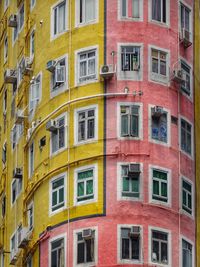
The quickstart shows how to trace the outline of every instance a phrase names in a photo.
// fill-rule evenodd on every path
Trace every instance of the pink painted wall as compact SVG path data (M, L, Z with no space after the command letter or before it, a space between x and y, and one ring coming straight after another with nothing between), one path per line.
M70 223L69 230L67 224L50 231L50 238L66 232L70 243L68 254L70 263L69 266L73 265L73 230L81 228L88 228L94 226L98 226L98 264L95 266L122 266L117 261L117 225L122 224L140 224L143 228L143 256L144 266L148 267L150 249L149 251L148 226L164 228L171 231L172 247L171 253L172 259L171 267L175 267L179 266L179 254L181 256L179 240L182 235L195 243L195 221L188 216L179 213L180 205L180 174L184 175L194 182L194 161L190 158L182 153L180 153L180 163L179 160L179 124L170 123L170 130L171 138L169 147L149 142L148 117L148 105L150 104L162 106L168 109L173 116L178 118L181 114L193 123L193 102L184 95L180 94L180 115L178 112L178 88L172 81L169 87L155 82L149 81L148 74L148 46L153 45L170 51L170 70L178 60L178 52L183 57L191 64L193 64L193 45L185 50L179 42L178 33L179 29L178 24L178 1L170 0L170 28L160 26L154 23L148 22L148 1L144 0L143 22L118 21L117 0L109 0L107 4L107 63L111 65L112 61L110 53L117 50L117 43L143 43L143 81L118 81L116 77L107 82L107 92L123 92L124 87L129 87L130 92L142 90L144 96L107 98L107 130L106 153L109 154L120 152L117 156L112 157L108 156L106 164L106 217L86 219ZM136 141L132 140L126 141L118 140L117 135L117 102L139 102L143 104L143 140ZM117 201L117 162L139 162L143 164L142 183L143 201ZM149 203L149 164L170 169L172 175L171 179L172 183L171 190L171 207L166 207L163 205L156 205ZM48 246L49 238L41 243L41 266L48 267ZM192 6L193 1L184 1ZM115 56L115 62L117 65L117 56ZM142 265L133 264L136 267ZM124 266L130 266L130 264Z

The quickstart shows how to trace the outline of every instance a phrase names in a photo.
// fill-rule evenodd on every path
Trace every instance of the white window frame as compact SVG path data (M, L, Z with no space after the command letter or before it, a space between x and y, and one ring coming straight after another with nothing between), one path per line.
M17 245L18 245L17 231L16 229L12 235L11 234L10 241L10 250L11 254L13 250L14 251L14 255L16 255L18 251L18 249ZM15 240L14 249L12 249L12 240L14 236ZM11 256L12 256L10 253L10 261L12 259Z
M99 48L96 44L96 46L92 46L83 48L80 49L75 51L75 60L76 64L74 64L75 70L75 86L81 86L86 84L95 83L93 82L98 82L99 78ZM95 78L86 80L84 81L79 81L80 60L79 61L80 54L85 53L87 53L91 51L95 51Z
M79 206L95 202L99 201L98 200L98 168L97 164L92 164L94 165L85 165L81 167L74 170L74 204L75 206ZM81 172L89 170L89 169L93 169L93 191L94 197L91 199L80 201L77 200L77 187L78 177L78 173Z
M74 110L74 120L75 124L74 131L74 145L80 145L88 143L90 143L94 142L98 140L98 105L90 105L92 106L88 106L80 108ZM89 110L94 110L94 138L91 138L87 139L87 137L83 140L79 141L78 138L78 127L79 129L78 120L78 113L83 112L87 112ZM87 130L87 125L86 128Z
M4 63L7 62L8 58L8 36L6 35L4 39Z
M96 226L88 226L87 228L83 228L74 230L73 233L73 267L87 267L95 265L98 263L98 227ZM81 232L86 229L92 229L90 230L95 231L94 244L94 260L93 262L83 263L77 264L77 244L78 246L77 238L77 234Z
M167 168L164 168L160 166L154 165L149 165L149 202L152 203L160 205L162 205L166 206L171 207L172 201L172 194L171 190L172 184L172 178L171 170ZM167 202L161 201L162 200L157 200L153 199L153 170L157 170L158 171L167 173Z
M55 68L54 72L52 73L51 74L50 91L50 97L52 98L67 90L68 88L68 54L66 54L62 56L56 59L55 58L56 64L57 67L57 63L58 65L60 61L65 60L65 82L60 85L55 87L54 89L53 87L53 74L55 77L56 67Z
M76 15L75 22L75 27L80 27L92 24L98 23L99 21L99 0L94 0L95 2L95 17L94 19L89 21L85 21L85 15L84 13L86 12L83 12L83 22L80 22L79 18L80 12L80 0L76 0L75 5L76 5L75 8ZM84 7L82 8L85 8L85 1L87 0L84 0L84 5L83 3Z
M30 59L33 60L35 52L35 41L36 28L35 25L30 34ZM32 51L33 49L34 51Z
M118 20L123 21L143 21L143 0L138 0L139 4L139 17L137 18L138 17L133 17L128 14L125 15L127 16L122 16L122 0L118 0ZM131 9L130 6L132 7L132 0L125 0L126 2L126 11L130 10Z
M117 260L118 264L142 264L144 260L143 257L143 252L142 254L143 246L143 226L138 224L118 224L117 227ZM122 248L121 243L121 228L131 228L133 226L140 227L140 260L128 259L121 259L121 252Z
M190 92L189 94L184 91L183 89L181 90L182 94L186 96L186 97L192 101L193 101L193 74L192 76L193 70L192 65L185 59L181 57L180 65L182 64L186 66L186 67L190 69Z
M26 14L25 8L24 1L19 8L18 11L18 16L17 14L18 20L17 24L18 24L17 28L18 30L18 34L21 32L24 26L25 20L25 12ZM23 7L24 9L23 22L21 26L20 28L21 21L22 17L21 19L20 12Z
M149 2L149 6L148 10L149 16L148 15L149 19L149 23L150 22L160 25L158 26L170 27L170 1L167 0L166 3L166 22L162 22L162 13L161 16L161 21L154 20L152 17L152 1L154 0L149 0L151 1L147 1ZM162 1L164 0L160 0Z
M172 257L172 248L171 235L171 231L167 229L162 228L158 227L150 226L148 228L148 239L149 255L149 264L157 266L167 267L171 267ZM168 264L164 264L152 261L152 231L157 231L162 232L168 234Z
M36 0L34 0L34 2L33 4L33 0L30 0L30 10L32 11L36 4Z
M34 170L34 158L35 148L35 144L36 143L32 142L29 147L28 151L29 157L28 156L29 162L29 179L33 176ZM31 148L33 145L33 158L32 155Z
M186 237L187 236L181 235L180 238L180 254L179 252L180 260L180 266L183 267L183 263L182 261L183 257L182 248L183 250L182 243L183 240L187 242L191 245L192 245L192 267L195 267L195 243L191 240Z
M67 148L67 137L68 139L67 132L68 122L67 113L65 113L67 112L63 113L57 117L52 120L55 120L56 122L58 121L62 118L64 117L64 143L65 143L64 147L60 148L59 148L55 151L53 153L52 148L52 137L53 133L49 133L51 134L50 141L50 155L51 157L58 154L59 153L63 151Z
M33 82L30 86L29 93L29 120L32 120L33 117L36 109L41 100L42 96L42 70L35 78ZM34 89L34 84L36 87L38 83L38 87L35 88L37 91L38 89L38 97L36 97L32 99L31 98L33 95L32 89L33 91ZM31 109L31 101L33 101L33 106ZM39 78L40 82L39 83L37 81Z
M4 12L5 12L9 5L9 0L4 0Z
M179 184L180 192L180 201L181 213L193 219L194 219L195 205L194 201L195 191L194 185L193 181L192 181L187 177L183 175L181 175L180 178L180 186ZM183 191L182 182L183 180L187 183L191 185L191 201L192 199L191 203L192 207L191 210L191 214L184 209L183 209L182 205L183 207L183 198L182 189Z
M51 244L56 241L62 239L64 239L64 266L66 266L67 262L67 252L66 254L67 250L67 235L65 234L62 234L55 236L49 240L48 248L49 252L49 262L48 266L50 267L52 266L51 263Z
M171 120L170 122L171 117L170 110L163 107L163 111L166 112L167 116L167 142L165 142L153 139L151 136L152 132L152 116L151 109L157 105L154 105L150 104L149 107L149 139L148 137L149 141L150 142L161 145L169 147L171 144Z
M12 180L11 185L11 208L16 202L16 201L18 198L22 190L22 181L18 181L21 179L16 179L16 178ZM16 195L14 201L13 198L12 194L13 190L13 184L16 183Z
M194 155L194 130L193 123L184 116L179 116L179 150L185 155L192 159L193 159ZM187 123L191 125L191 154L190 154L184 150L182 150L181 145L181 121L182 119Z
M122 200L129 201L142 201L143 199L143 163L139 162L118 162L117 165L117 199L118 201ZM139 198L135 197L127 196L122 196L123 180L122 182L121 170L122 166L129 165L131 164L140 164L139 184Z
M60 212L66 209L67 200L66 196L67 194L67 190L66 186L67 182L67 175L66 173L62 173L52 178L49 182L49 214L50 216ZM63 195L64 201L63 206L53 211L52 208L52 195L53 193L52 186L54 182L61 179L62 177L64 181L63 187L64 189Z
M143 43L118 43L117 46L118 54L117 52L118 58L118 62L117 67L118 71L117 72L118 80L129 80L142 81L143 79ZM139 70L137 71L122 71L121 68L121 63L122 65L121 58L121 47L125 47L123 46L138 47L140 50L140 55Z
M190 37L191 39L189 40L193 40L193 10L192 6L185 2L187 1L184 0L180 0L178 4L179 4L179 14L178 12L179 18L179 25L180 33L182 32L181 19L181 5L182 5L190 11L189 22L189 31L191 36Z
M148 56L149 74L149 78L148 78L150 82L153 82L165 85L165 86L169 86L170 79L169 78L170 57L170 51L166 49L151 45L149 45L148 50L149 56ZM152 50L158 50L156 51L166 53L166 76L158 73L153 73L152 70Z
M118 102L117 105L117 135L119 140L143 140L143 103L135 102ZM128 136L121 136L121 106L138 106L139 108L139 122L138 133L138 137Z
M32 201L28 204L27 209L27 214L28 224L28 228L29 232L32 232L34 228L34 202ZM31 216L32 218L32 226L31 223ZM32 209L32 216L30 210Z
M51 33L51 37L50 41L54 41L53 40L67 32L68 28L68 18L69 20L68 11L68 0L60 0L56 2L51 8L51 27L50 25L51 29L50 31ZM60 32L55 34L54 31L54 26L55 20L54 15L54 11L59 5L63 3L64 1L65 3L65 28L64 30Z

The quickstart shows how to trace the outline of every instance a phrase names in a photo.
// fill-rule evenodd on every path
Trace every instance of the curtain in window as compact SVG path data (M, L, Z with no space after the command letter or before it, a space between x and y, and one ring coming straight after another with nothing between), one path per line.
M154 20L161 21L161 0L152 0L152 19Z
M139 18L139 4L140 0L132 0L132 17L135 18Z
M95 10L96 8L95 4L96 0L85 0L85 21L87 22L95 20L95 12L96 14Z

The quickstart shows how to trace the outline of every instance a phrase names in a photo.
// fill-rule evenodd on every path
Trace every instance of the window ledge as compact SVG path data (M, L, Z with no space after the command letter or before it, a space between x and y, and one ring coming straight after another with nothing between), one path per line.
M181 149L180 148L181 153L186 156L192 160L194 160L193 154L190 154Z
M99 79L95 78L96 79L87 80L89 81L81 82L82 83L77 82L75 86L79 87L82 86L92 83L96 83L99 82Z
M120 17L118 20L118 21L123 22L142 22L143 20L143 18L138 18L124 17Z
M55 35L51 35L50 41L54 41L55 40L66 33L69 32L69 29L67 29L62 32Z
M194 220L194 215L192 211L192 214L189 213L183 209L181 209L181 214L186 216L193 220Z
M91 139L79 142L75 142L74 144L74 147L77 147L82 145L96 143L98 141L95 137L95 139Z
M54 152L51 152L50 156L51 158L66 150L67 148L68 147L64 147Z
M153 140L155 139L150 138L150 140L149 140L151 143L161 145L165 147L170 147L170 144L168 140L168 142L164 142L157 140Z
M165 28L169 28L170 27L169 23L166 23L160 22L152 19L148 22L154 24L158 26L164 27Z
M139 260L133 260L129 259L131 260L127 259L120 259L118 263L121 264L143 264L143 261Z
M57 89L52 90L52 88L50 92L50 97L51 99L64 92L68 90L68 87L66 83L61 86L55 88Z
M75 201L75 206L80 206L90 204L97 202L97 199L93 198L95 199L86 200L78 202L77 201L76 199Z
M99 23L98 22L95 18L95 20L89 22L83 23L77 23L75 27L75 29L81 28L87 26L95 24Z

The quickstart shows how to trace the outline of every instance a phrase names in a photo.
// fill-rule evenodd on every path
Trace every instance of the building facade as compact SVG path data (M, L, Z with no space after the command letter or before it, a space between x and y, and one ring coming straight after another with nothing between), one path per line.
M72 0L46 1L34 0L16 1L6 0L0 2L0 97L1 101L0 136L2 155L0 186L1 215L0 222L0 266L40 266L44 267L85 266L138 266L195 267L195 182L194 109L193 72L194 58L193 27L194 1L141 0L137 1L123 0Z

